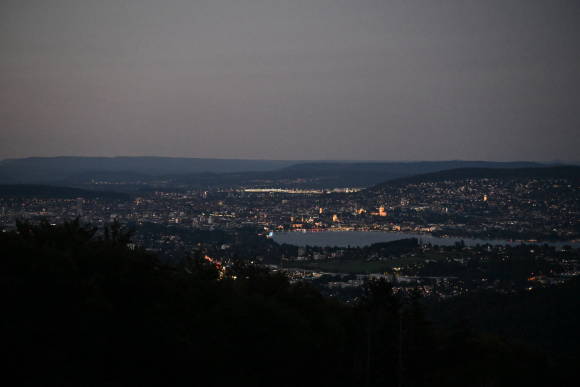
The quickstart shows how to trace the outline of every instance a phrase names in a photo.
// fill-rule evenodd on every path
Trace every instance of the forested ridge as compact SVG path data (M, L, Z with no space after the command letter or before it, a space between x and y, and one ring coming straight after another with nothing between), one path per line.
M195 252L182 262L169 264L140 248L129 249L130 234L115 224L99 230L75 221L56 226L20 223L16 232L0 233L0 291L3 306L1 324L3 349L8 358L3 364L6 376L17 376L18 385L77 386L221 386L226 385L287 386L462 386L570 385L578 351L559 356L558 349L535 345L531 336L509 337L509 330L495 332L467 321L460 323L441 318L433 323L419 296L403 297L394 293L389 283L382 281L368 282L360 299L353 305L326 298L304 283L291 283L284 276L261 267L240 262L226 269L221 269ZM440 306L441 316L447 311L462 314L469 308L462 299L458 304ZM536 296L542 303L551 302L549 288L544 296ZM526 299L525 309L529 312L536 307L534 300ZM579 317L568 310L565 315L568 320ZM569 291L578 291L576 279L570 287ZM566 300L574 305L574 296ZM559 338L567 332L556 332ZM551 313L561 313L557 307Z
M580 178L580 167L573 165L560 165L558 166L545 166L510 168L468 167L469 168L454 168L428 173L414 175L391 180L369 188L367 191L373 192L409 184L418 184L428 182L434 182L471 179L568 179L572 181L578 181Z

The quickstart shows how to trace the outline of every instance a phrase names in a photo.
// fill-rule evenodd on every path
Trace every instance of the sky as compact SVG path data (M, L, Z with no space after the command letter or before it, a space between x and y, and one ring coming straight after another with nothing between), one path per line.
M163 156L307 160L489 160L580 161L580 0L189 0L0 0L0 158L70 155L103 156Z

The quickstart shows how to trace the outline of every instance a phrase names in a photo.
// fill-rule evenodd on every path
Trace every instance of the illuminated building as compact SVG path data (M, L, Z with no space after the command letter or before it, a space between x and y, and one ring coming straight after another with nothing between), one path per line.
M384 217L388 216L387 215L387 211L386 213L385 208L386 207L383 206L379 207L379 216Z

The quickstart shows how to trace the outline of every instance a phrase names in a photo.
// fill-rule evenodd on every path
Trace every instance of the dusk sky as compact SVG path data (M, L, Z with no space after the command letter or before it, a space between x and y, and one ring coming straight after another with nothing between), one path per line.
M580 0L424 0L155 0L0 0L0 158L69 155L105 156L134 155L270 159L429 160L459 159L498 160L580 161Z

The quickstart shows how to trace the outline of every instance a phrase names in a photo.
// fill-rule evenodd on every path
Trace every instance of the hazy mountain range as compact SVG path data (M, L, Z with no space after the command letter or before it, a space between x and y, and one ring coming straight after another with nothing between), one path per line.
M297 163L293 161L259 160L215 159L187 158L148 157L31 157L33 158L8 159L0 161L0 182L23 183L51 183L63 181L74 177L78 175L98 173L99 174L147 176L156 176L203 173L207 172L218 173L226 173L246 171L267 171L285 167Z
M86 188L94 186L97 181L99 189L110 189L131 190L136 187L151 186L178 187L184 188L250 186L276 187L283 186L321 188L348 187L369 187L386 181L429 173L461 168L508 168L543 167L548 165L532 162L445 161L389 162L362 162L328 161L313 162L297 161L182 158L150 157L54 157L52 158L37 158L9 159L0 161L0 184L50 184Z

